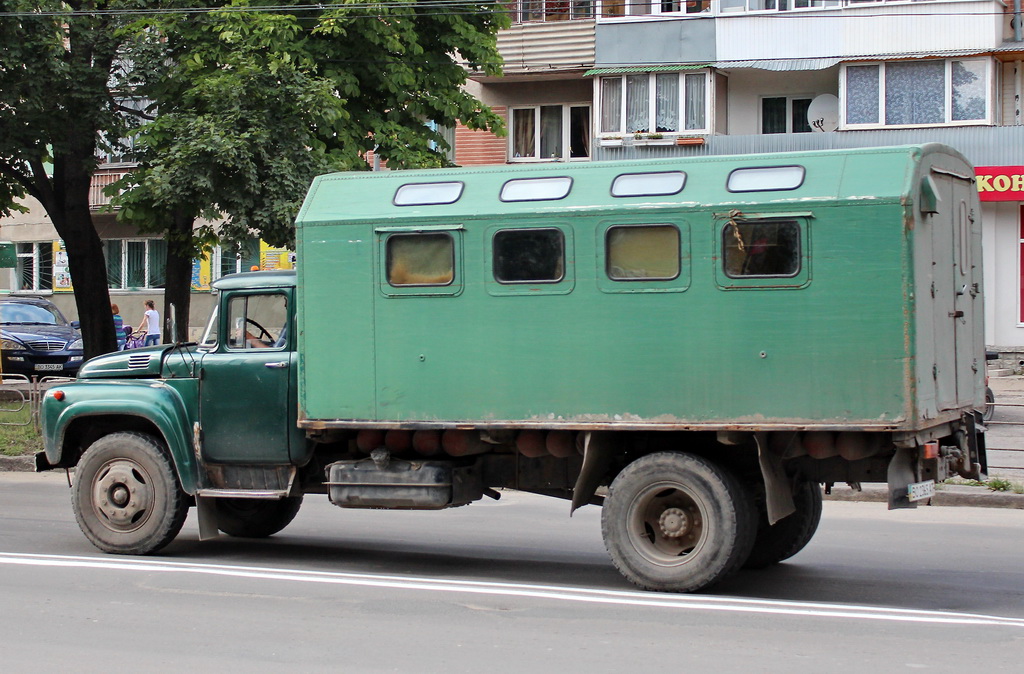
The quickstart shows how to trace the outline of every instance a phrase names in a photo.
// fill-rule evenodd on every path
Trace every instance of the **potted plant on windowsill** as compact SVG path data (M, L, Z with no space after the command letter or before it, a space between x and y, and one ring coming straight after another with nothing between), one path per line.
M654 146L666 146L675 144L675 137L667 137L660 133L652 133L647 135L647 145Z
M705 144L705 138L702 136L691 136L689 137L679 137L675 139L675 144L683 146L697 146Z
M621 147L623 144L623 140L622 136L606 136L599 138L599 145L602 147Z

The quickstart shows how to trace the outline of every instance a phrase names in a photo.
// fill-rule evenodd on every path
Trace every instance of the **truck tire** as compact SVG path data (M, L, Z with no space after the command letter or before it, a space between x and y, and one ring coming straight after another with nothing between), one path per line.
M77 465L72 493L73 510L80 528L91 543L104 552L118 554L144 555L157 552L171 542L183 526L189 507L188 497L180 488L171 459L162 443L153 436L135 432L117 432L102 437L90 446Z
M778 563L795 555L807 545L816 531L820 522L822 511L822 496L820 484L802 479L796 486L794 497L796 511L772 525L769 524L766 511L762 510L759 514L759 525L753 548L743 567L747 569L761 569Z
M659 452L633 461L612 482L602 511L602 531L606 547L614 565L630 581L641 588L660 591L695 592L708 587L736 571L749 555L757 529L756 513L750 493L730 471L701 457L678 452Z
M267 500L236 498L215 498L217 526L220 531L230 536L250 538L265 538L277 533L286 527L296 517L302 502L302 496L274 500Z

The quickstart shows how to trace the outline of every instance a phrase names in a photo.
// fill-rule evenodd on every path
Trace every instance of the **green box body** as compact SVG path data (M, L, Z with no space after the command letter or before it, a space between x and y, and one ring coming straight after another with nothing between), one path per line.
M956 152L939 144L898 148L656 160L326 175L314 181L297 221L300 426L315 427L374 425L415 427L724 428L919 429L960 416L960 410L983 404L984 379L980 209L971 166ZM732 221L787 219L801 225L801 269L794 278L734 279L725 273L721 256ZM621 283L607 278L605 255L607 228L627 224L671 224L680 231L680 275L671 281ZM504 285L493 280L493 237L497 231L523 227L557 228L565 234L566 273L559 283ZM455 240L455 278L444 288L392 287L385 277L385 246L390 235L434 230L448 232ZM726 189L730 174L738 168L801 166L804 176L797 188L736 192ZM623 174L684 171L685 188L673 195L613 197L612 181ZM557 200L503 202L498 196L509 179L570 177L569 195ZM464 186L454 204L395 206L393 202L402 185L456 181Z

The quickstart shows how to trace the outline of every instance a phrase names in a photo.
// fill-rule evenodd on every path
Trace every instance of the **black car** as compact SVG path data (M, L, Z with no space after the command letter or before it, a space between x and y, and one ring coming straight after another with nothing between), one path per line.
M83 342L78 329L78 321L69 323L57 307L51 302L41 298L9 297L0 300L0 361L3 374L15 374L43 376L75 376L82 363L83 355Z

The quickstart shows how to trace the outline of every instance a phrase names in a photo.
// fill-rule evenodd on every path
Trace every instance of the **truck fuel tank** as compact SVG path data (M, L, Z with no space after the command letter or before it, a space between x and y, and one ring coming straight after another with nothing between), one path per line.
M378 449L367 459L338 461L327 466L329 500L337 506L349 508L417 509L433 510L468 504L482 497L484 490L479 470L472 464L461 465L448 461L409 461L390 458L388 451Z

